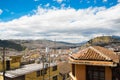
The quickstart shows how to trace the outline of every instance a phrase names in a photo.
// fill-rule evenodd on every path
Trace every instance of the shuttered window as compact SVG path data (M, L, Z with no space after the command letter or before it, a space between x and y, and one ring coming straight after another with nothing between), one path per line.
M86 76L87 80L105 80L105 67L95 66L87 66L87 69L86 72L87 70L86 74L87 72Z

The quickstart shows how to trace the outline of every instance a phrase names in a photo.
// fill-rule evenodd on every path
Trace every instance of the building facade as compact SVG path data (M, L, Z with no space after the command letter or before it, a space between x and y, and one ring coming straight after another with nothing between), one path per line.
M48 67L48 64L45 64L43 69L43 65L41 62L40 64L34 63L35 64L30 64L23 66L20 68L13 70L6 71L5 76L5 80L61 80L60 75L59 77L59 72L57 64L53 63L50 64L50 67Z
M114 52L102 47L96 46L91 46L89 47L84 49L77 52L77 53L70 55L69 60L70 64L71 62L72 72L69 73L71 74L69 74L71 78L71 80L120 80L120 72L119 59L118 55ZM117 72L115 71L116 69L117 71Z
M45 62L41 61L40 63L35 63L23 65L21 65L21 57L23 56L19 55L11 55L8 57L7 55L5 58L4 66L3 67L3 62L1 59L0 64L0 80L5 80L2 78L4 77L5 79L6 80L62 80L62 78L59 74L58 64L54 62L49 62L51 63L44 61ZM3 75L3 71L5 70L5 78ZM46 60L45 58L44 60Z
M5 57L5 62L4 62L4 66L3 66L3 60L1 59L1 61L0 61L0 71L3 71L3 69L5 69L5 70L17 69L17 68L20 68L20 65L21 65L21 57L22 57L22 55L11 55L11 56ZM4 67L4 68L3 68Z

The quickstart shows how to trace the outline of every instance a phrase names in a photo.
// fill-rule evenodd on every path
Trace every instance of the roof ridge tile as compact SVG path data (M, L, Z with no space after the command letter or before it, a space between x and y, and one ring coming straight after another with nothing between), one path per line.
M111 58L102 53L98 50L91 46L89 48L95 51L101 55L103 57L105 57L105 59L110 60L111 60Z

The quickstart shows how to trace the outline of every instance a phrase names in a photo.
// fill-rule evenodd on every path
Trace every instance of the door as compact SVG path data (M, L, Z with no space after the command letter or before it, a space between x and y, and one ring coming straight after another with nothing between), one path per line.
M6 62L6 70L10 70L10 61L8 59Z

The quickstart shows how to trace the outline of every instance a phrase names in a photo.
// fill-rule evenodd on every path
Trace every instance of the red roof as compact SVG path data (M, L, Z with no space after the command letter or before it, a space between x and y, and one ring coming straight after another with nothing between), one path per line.
M119 63L117 62L119 62L119 58L117 54L114 52L103 47L97 46L91 46L89 47L84 49L79 51L79 52L76 53L71 55L71 59L72 58L76 60L91 60L94 61L92 60L97 61L111 61Z

